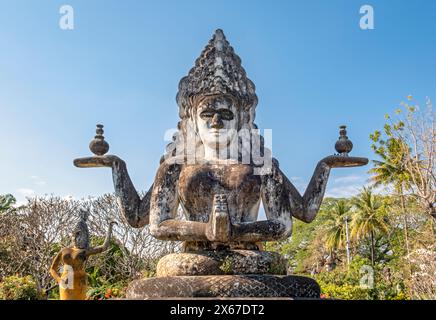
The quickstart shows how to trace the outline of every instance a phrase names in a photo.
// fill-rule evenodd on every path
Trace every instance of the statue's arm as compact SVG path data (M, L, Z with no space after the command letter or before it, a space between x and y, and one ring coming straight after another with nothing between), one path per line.
M280 208L272 208L273 211L278 209L281 210L289 208L290 214L298 219L308 223L314 220L319 210L323 200L331 168L352 167L365 165L369 162L367 158L354 157L333 155L334 156L328 156L319 161L315 169L308 186L302 197L299 192L279 168L277 160L273 159L272 169L272 173L265 176L265 190L264 194L266 198L266 203L271 203ZM270 207L266 205L264 200L264 207ZM280 205L274 203L278 202Z
M292 232L292 221L289 201L287 201L288 195L288 190L282 180L275 161L273 161L273 166L270 174L264 175L262 177L261 197L267 220L261 221L237 223L233 225L232 233L235 240L242 241L273 241L286 238L290 236Z
M94 247L87 250L86 255L88 256L101 253L105 251L109 248L110 242L110 241L112 234L113 225L117 223L115 221L111 221L109 224L109 227L103 244L99 246Z
M153 184L141 200L132 182L128 173L127 167L125 162L117 157L112 164L112 174L115 192L120 209L127 221L132 227L141 228L149 223L150 199L152 188L153 190Z
M206 234L206 224L201 222L176 220L177 212L179 204L178 195L178 182L181 169L181 165L177 164L170 164L164 161L160 166L156 175L151 196L150 217L150 232L155 238L163 240L196 241L200 241L207 240Z
M59 266L62 254L62 251L60 251L56 256L53 261L50 268L50 273L51 275L55 280L58 284L61 280L61 278L59 274L58 273Z
M299 192L295 187L278 167L278 165L275 165L275 170L272 171L274 175L273 180L274 188L278 188L284 190L284 194L280 201L283 202L288 202L291 214L298 219L308 223L314 220L319 210L324 196L331 168L335 165L329 162L328 158L325 158L317 164L308 186L303 196Z
M113 182L116 195L120 210L128 222L132 227L141 228L149 223L149 213L151 192L153 185L141 200L132 182L128 173L127 167L125 162L117 156L113 155L105 155L103 156L98 156L75 159L74 161L74 165L81 168L102 167L108 167L112 169Z

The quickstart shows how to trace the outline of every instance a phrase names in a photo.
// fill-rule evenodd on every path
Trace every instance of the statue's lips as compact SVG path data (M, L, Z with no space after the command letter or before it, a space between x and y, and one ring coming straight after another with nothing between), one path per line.
M227 130L219 129L211 129L213 130L209 130L209 134L210 133L216 136L223 135L227 133Z

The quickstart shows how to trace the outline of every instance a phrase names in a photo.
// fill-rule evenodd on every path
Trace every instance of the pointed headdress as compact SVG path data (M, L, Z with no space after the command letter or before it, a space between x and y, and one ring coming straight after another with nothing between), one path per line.
M254 109L257 103L257 97L255 93L255 86L251 80L247 78L246 73L241 64L241 59L234 52L234 50L226 39L222 30L218 29L195 62L195 66L190 70L188 75L182 78L179 83L179 90L176 99L179 106L179 114L182 119L189 115L189 110L192 106L196 98L214 95L230 95L237 103L237 107L247 111L251 108Z

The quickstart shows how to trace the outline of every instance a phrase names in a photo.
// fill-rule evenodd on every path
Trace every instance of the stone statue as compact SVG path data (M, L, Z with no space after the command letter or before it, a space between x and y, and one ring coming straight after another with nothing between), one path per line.
M262 275L280 269L283 275L285 269L275 253L262 251L260 242L284 239L290 236L292 231L292 216L308 223L315 218L323 198L331 168L359 166L366 164L369 159L349 157L347 152L323 158L317 165L305 192L302 196L280 169L278 161L273 158L254 122L257 99L253 82L248 79L239 59L225 37L222 30L217 30L186 77L181 79L176 99L179 107L180 122L172 143L167 146L167 153L162 158L153 184L143 198L140 198L128 174L126 163L116 155L104 155L100 150L109 151L102 135L101 127L90 148L97 156L77 159L73 163L78 167L111 167L116 195L123 215L132 227L138 228L149 224L151 234L158 239L183 241L183 253L166 256L158 264L158 277L174 277L168 281L178 281L185 276L192 276L185 281L196 281L195 276L219 275L226 274L223 267L231 260L233 274ZM261 200L268 220L257 222L259 207ZM179 205L183 209L185 220L175 219ZM224 294L233 296L241 294L227 289ZM188 294L175 292L169 294L183 296ZM265 291L257 295L272 294ZM218 294L209 291L208 295ZM132 293L131 297L139 297Z
M53 261L50 269L50 273L59 285L60 296L60 300L85 300L87 287L87 275L85 271L85 264L88 257L92 255L101 253L108 249L112 232L112 226L117 223L112 220L109 224L109 228L105 239L103 245L90 248L89 243L89 233L87 225L88 212L84 210L80 210L80 219L73 232L72 240L73 246L62 249L56 256ZM58 274L59 264L63 264L63 269L62 276Z

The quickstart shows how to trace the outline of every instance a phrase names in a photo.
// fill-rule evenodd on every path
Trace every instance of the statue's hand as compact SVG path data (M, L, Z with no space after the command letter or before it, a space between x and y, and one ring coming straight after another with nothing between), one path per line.
M328 156L321 160L320 163L323 163L327 165L331 168L348 167L354 167L366 165L368 163L368 159L366 158L358 157L354 157L338 155L331 155L333 156Z
M225 194L219 194L214 196L214 201L213 206L212 213L209 219L206 229L206 235L209 241L226 242L230 240L231 232L231 225L230 218L228 210L227 197Z
M74 165L77 167L83 168L96 167L108 167L113 168L117 165L124 164L124 162L122 159L115 155L106 155L102 156L95 156L91 157L79 158L74 160Z

